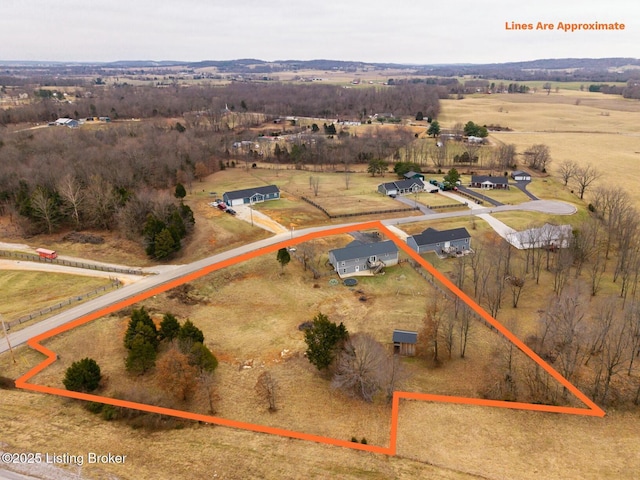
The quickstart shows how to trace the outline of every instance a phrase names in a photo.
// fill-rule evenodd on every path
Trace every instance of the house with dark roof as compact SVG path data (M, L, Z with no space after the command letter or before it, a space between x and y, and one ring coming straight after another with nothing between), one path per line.
M280 191L276 185L270 185L266 186L256 187L246 189L227 192L223 193L223 201L229 206L236 206L246 204L252 204L259 203L270 200L276 200L280 198Z
M513 180L518 181L531 181L531 175L528 173L524 171L520 170L516 171L513 171L510 176Z
M461 253L470 250L470 246L471 236L464 227L441 231L429 227L420 234L408 237L407 242L408 246L420 254L433 251L438 255L442 255L459 252Z
M493 176L477 175L473 175L471 182L469 186L473 188L490 189L508 189L509 187L507 178L503 176Z
M393 182L389 182L378 185L378 192L387 195L398 195L419 192L423 191L425 186L424 182L419 178L416 179L412 178L410 179L400 180Z
M426 177L422 174L418 172L411 170L402 176L406 179L419 179L424 182L425 178Z
M394 349L394 354L410 356L415 356L418 333L413 331L399 330L395 329L393 332L392 338Z
M360 275L372 275L378 273L384 267L398 264L399 253L398 249L394 242L389 240L380 242L370 243L364 243L356 240L347 245L346 247L329 251L329 261L335 270L341 278Z

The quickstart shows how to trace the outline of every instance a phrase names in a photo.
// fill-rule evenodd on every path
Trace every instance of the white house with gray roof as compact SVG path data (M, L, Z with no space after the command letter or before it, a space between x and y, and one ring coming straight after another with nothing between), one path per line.
M356 240L347 245L346 247L329 251L329 261L341 278L360 275L372 275L379 272L384 267L398 264L399 253L398 249L394 242L389 240L380 242L370 243L364 243Z

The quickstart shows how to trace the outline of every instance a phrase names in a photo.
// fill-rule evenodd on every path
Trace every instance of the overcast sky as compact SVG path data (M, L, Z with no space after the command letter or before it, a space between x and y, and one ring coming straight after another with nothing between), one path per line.
M326 59L419 64L448 63L488 63L553 58L639 57L640 48L640 4L630 0L568 0L506 1L356 0L58 0L0 0L0 60L99 61L134 60L184 60L188 61L256 58L271 61L281 59ZM577 23L625 23L625 30L576 32L506 30L505 23L521 23Z

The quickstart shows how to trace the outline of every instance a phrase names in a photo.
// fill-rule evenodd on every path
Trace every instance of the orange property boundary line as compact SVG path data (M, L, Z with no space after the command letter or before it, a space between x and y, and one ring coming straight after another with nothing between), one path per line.
M555 413L603 417L606 413L502 325L457 287L447 278L408 246L379 221L372 221L313 233L258 249L212 265L129 298L84 316L29 340L28 345L46 356L45 360L14 382L18 388L65 397L95 402L225 426L348 448L389 455L396 455L399 406L401 399L472 405ZM393 396L391 414L390 438L388 447L363 444L294 431L177 410L71 391L29 383L29 380L56 360L56 354L39 343L44 340L124 308L220 269L240 263L283 248L326 236L372 229L376 229L382 232L410 257L417 262L463 301L475 312L497 330L574 395L589 408L581 408L534 404L396 391Z

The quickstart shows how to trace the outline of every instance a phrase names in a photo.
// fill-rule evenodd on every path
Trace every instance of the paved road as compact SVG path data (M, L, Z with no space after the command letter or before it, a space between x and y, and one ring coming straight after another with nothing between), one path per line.
M28 327L10 334L9 339L13 348L26 343L29 339L88 314L131 297L168 282L182 277L206 267L257 249L311 233L319 232L343 226L355 225L362 222L353 222L348 224L313 227L295 231L293 235L289 233L283 233L246 245L184 265L168 268L158 268L159 274L145 277L138 281L94 299ZM569 215L576 212L576 208L572 205L557 201L539 200L516 205L506 205L498 207L488 208L470 204L471 210L466 211L442 213L382 220L382 224L392 226L419 221L475 215L481 215L504 211L536 211L545 213ZM0 342L0 353L8 350L7 342L3 338Z

